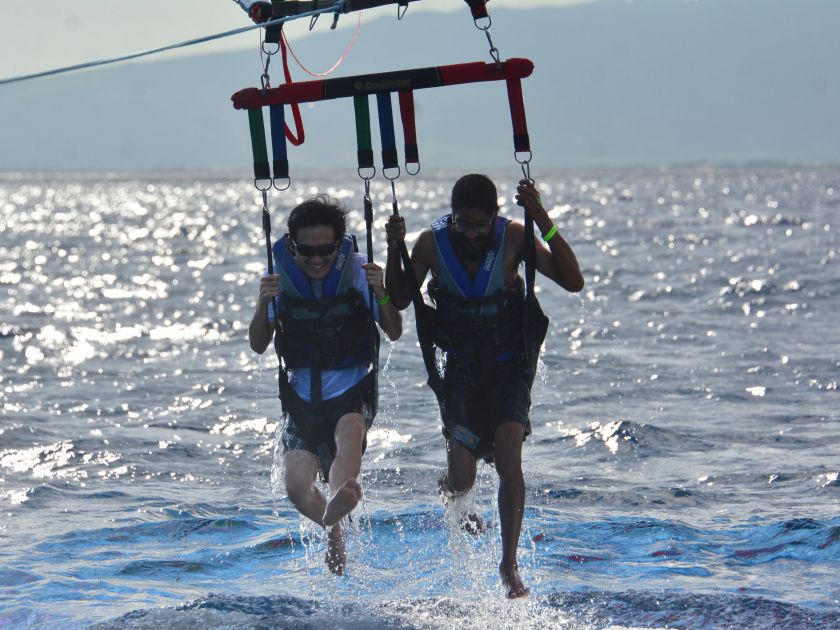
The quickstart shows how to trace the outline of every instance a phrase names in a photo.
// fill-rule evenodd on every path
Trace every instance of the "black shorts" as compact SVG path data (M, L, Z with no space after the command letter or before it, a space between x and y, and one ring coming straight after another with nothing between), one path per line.
M371 373L340 396L314 405L300 398L291 386L287 384L281 388L281 399L285 420L281 441L284 454L292 450L307 450L318 457L320 474L325 483L329 481L328 474L336 453L335 432L338 421L349 412L362 414L367 430L372 426L375 414L374 407L370 402L370 397L375 395L375 380ZM366 449L366 436L363 442L363 454Z
M531 433L529 414L531 402L530 394L531 384L522 361L516 360L497 365L492 373L478 376L462 368L455 361L448 361L444 371L440 404L441 416L444 424L443 433L447 441L454 440L468 450L477 458L482 458L489 462L493 460L495 431L500 425L510 422L521 423L525 428L525 437Z

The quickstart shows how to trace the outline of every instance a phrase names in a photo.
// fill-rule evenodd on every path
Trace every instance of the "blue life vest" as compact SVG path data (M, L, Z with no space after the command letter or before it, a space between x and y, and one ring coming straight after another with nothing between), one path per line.
M504 284L504 265L505 231L511 220L497 216L494 223L492 243L473 279L458 258L450 238L451 214L436 221L432 226L439 266L437 281L429 283L429 293L435 305L435 344L447 354L447 360L454 358L463 366L475 371L485 371L490 367L489 363L503 363L520 355L522 351L522 307L524 296L523 286L520 281L515 288L506 288Z
M355 289L353 264L354 244L351 237L344 236L332 267L323 281L321 296L316 296L310 280L290 253L287 235L277 241L273 248L276 270L279 275L281 295L277 317L279 325L275 333L275 349L282 360L281 371L300 368L312 369L312 402L321 402L320 371L326 369L343 369L365 365L374 365L376 360L371 334L378 336L372 314L366 305L364 297Z

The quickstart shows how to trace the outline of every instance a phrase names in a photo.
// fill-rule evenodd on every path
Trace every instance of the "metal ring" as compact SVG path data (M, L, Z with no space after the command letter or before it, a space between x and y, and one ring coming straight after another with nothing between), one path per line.
M280 46L279 42L274 44L264 41L261 44L262 52L270 58L272 55L277 54L280 50ZM267 44L276 46L276 49L272 51L267 50L266 47Z
M420 172L421 168L420 162L415 162L411 163L409 162L405 162L404 167L405 165L405 170L408 175L413 176L417 175ZM417 170L413 172L409 169L409 164L416 164L417 166Z
M492 19L489 15L481 18L474 18L474 24L479 30L486 31L492 26ZM479 24L479 20L487 19L487 25L483 26Z
M514 157L517 163L521 165L527 164L531 162L532 157L532 153L529 149L527 152L523 151L522 152L514 151ZM520 153L527 153L527 159L521 160L518 157Z
M254 185L257 190L263 193L265 193L272 188L273 182L271 178L266 178L260 179L254 178ZM257 183L262 181L267 181L268 183L267 187L263 188Z
M407 13L408 7L408 3L404 4L399 4L397 8L397 14L398 20L402 20L406 13Z
M281 178L272 178L272 185L276 190L281 191L285 191L289 189L291 185L291 181L290 177L285 177ZM285 181L287 184L283 187L278 187L276 182L279 181Z
M361 178L367 182L373 178L376 174L376 170L375 166L361 167L361 166L357 168L357 172L360 178ZM372 173L368 176L363 175L362 172L363 169L371 169Z
M383 177L388 180L393 182L400 177L401 171L399 165L392 167L383 167L382 172ZM396 169L396 174L392 177L388 176L388 171Z

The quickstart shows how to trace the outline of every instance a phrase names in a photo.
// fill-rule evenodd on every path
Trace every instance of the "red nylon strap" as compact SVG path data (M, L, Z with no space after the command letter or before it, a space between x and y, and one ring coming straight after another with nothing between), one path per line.
M514 137L514 146L517 153L530 151L530 144L525 113L524 101L520 79L506 79L507 87Z
M486 0L465 0L469 6L474 20L477 20L488 17L488 14L486 6Z
M401 121L404 133L405 153L405 162L414 164L419 163L419 155L416 135L415 112L413 95L413 91L401 91L398 96L400 109Z
M285 134L288 140L295 146L299 146L305 141L305 135L298 103L293 103L290 108L292 113L295 127L297 131L297 136L294 135L287 122L285 128ZM287 55L287 49L285 37L280 36L280 45L282 57L284 77L287 85L292 84Z
M236 109L251 109L276 104L286 104L310 102L384 92L405 91L467 83L519 79L529 76L533 70L533 62L523 58L513 58L502 63L500 68L494 63L475 62L367 75L359 75L340 78L292 83L268 89L264 92L258 88L247 88L235 93L231 98Z

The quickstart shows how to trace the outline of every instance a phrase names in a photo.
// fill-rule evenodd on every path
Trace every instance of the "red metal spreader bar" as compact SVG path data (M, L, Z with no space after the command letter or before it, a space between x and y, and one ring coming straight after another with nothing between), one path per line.
M513 58L503 62L499 68L493 63L477 62L337 78L299 82L270 88L264 91L259 88L246 88L232 95L233 106L238 109L251 109L271 105L300 103L377 93L402 91L469 83L505 80L516 80L529 76L533 70L533 62L523 58Z

